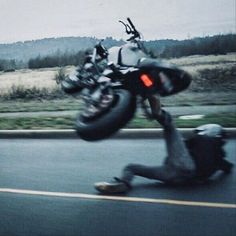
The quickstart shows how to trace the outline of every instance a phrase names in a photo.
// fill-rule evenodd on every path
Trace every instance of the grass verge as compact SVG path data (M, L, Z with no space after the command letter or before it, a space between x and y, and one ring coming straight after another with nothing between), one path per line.
M69 99L65 99L59 100L61 99L49 100L36 100L26 101L22 100L10 101L6 101L0 102L0 111L1 113L10 112L31 112L50 111L54 111L79 110L80 105L80 101L78 99L68 98Z
M62 117L38 117L16 118L0 118L0 128L1 130L5 129L9 130L14 129L73 129L74 125L75 117L67 116ZM205 116L203 119L191 120L182 120L178 118L175 118L175 122L178 128L196 127L199 125L210 123L216 123L221 125L225 127L236 127L236 113L228 113L222 114L213 114ZM125 128L157 128L161 126L155 121L149 121L145 118L139 117L135 117Z
M0 113L9 112L26 112L49 111L58 111L75 110L79 110L81 102L79 96L73 95L75 96L68 96L68 98L61 99L45 100L47 99L30 100L26 101L22 99L8 100L0 100ZM163 102L164 106L186 106L209 105L229 105L236 104L236 96L235 92L209 92L208 93L204 92L200 93L188 92L179 93L179 94L167 97L161 98L161 102Z

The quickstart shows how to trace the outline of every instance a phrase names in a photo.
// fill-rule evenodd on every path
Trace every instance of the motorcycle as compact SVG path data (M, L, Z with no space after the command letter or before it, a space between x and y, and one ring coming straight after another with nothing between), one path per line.
M70 93L76 92L81 94L81 98L83 102L83 108L76 118L75 127L78 135L83 139L89 141L101 140L107 138L125 126L133 117L137 108L137 97L141 101L141 105L147 117L151 117L145 102L148 94L158 94L161 96L170 96L186 89L191 84L191 77L188 73L177 67L168 63L152 58L147 51L141 39L140 33L136 29L130 18L127 18L127 23L120 21L124 26L126 34L130 35L125 44L119 47L113 47L108 50L102 45L102 41L95 45L93 52L88 54L82 67L78 67L76 71L61 83L62 88L65 92Z

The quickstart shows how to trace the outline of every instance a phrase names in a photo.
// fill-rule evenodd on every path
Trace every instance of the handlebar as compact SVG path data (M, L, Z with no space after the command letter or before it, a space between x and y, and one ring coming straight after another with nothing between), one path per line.
M126 32L127 34L131 34L134 36L132 36L126 41L131 41L137 38L140 38L140 34L136 29L133 23L129 17L127 18L128 24L123 22L124 21L118 21L121 22L125 27Z
M136 31L137 33L137 31L134 25L129 17L128 16L127 20L131 27L132 27L133 31Z

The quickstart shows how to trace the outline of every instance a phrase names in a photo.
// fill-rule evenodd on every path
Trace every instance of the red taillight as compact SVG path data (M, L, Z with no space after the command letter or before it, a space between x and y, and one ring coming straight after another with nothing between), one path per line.
M140 77L140 78L143 82L146 87L149 87L153 85L153 82L151 78L148 74L142 74Z

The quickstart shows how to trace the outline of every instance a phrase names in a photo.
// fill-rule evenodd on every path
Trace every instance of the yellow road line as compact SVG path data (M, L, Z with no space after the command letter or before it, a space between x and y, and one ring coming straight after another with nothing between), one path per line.
M57 197L78 198L84 199L103 200L111 200L116 201L135 202L148 203L165 204L173 205L192 206L207 207L222 208L236 208L236 204L223 203L209 202L187 201L178 200L164 199L145 198L133 197L116 196L98 195L79 193L72 193L56 192L38 191L32 190L16 189L4 188L0 188L0 193L9 193L20 194L35 195L48 196Z

